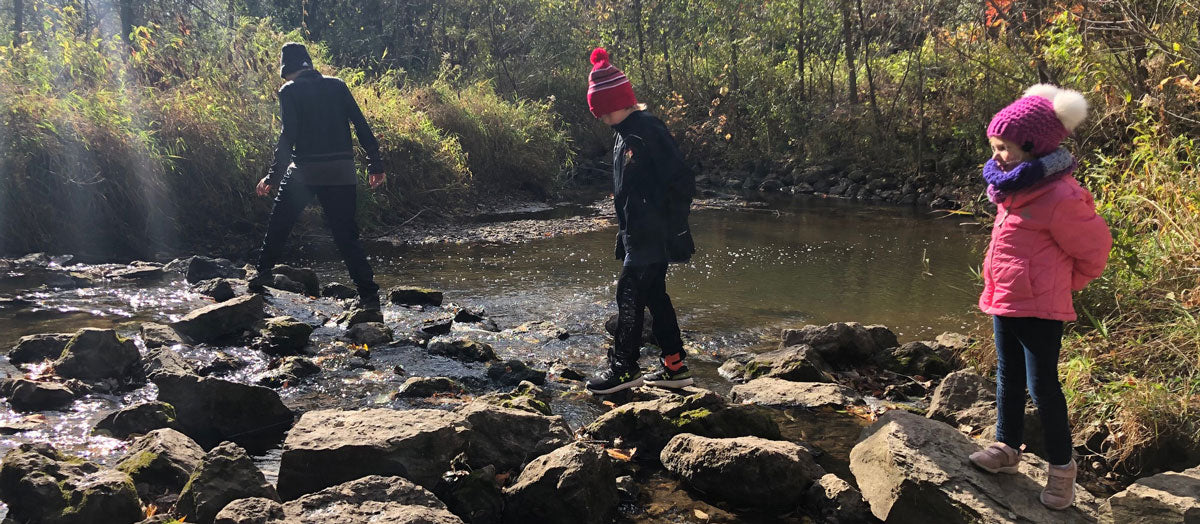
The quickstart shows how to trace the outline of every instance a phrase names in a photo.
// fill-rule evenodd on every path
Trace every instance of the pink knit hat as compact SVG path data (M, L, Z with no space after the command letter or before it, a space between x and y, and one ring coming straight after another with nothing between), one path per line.
M1054 151L1069 134L1087 117L1087 102L1079 92L1060 88L1047 84L1038 84L1029 88L1022 97L997 113L991 121L987 129L987 135L1006 139L1020 145L1022 149L1038 157L1044 156Z
M633 106L638 103L629 80L623 72L611 64L607 52L602 48L595 48L592 53L590 58L593 68L589 76L589 89L587 95L589 109L598 118L605 114Z

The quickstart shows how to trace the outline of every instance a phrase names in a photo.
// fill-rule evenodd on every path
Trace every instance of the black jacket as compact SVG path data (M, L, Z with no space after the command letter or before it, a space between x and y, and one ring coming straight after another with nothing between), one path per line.
M272 164L268 175L270 184L277 184L291 162L298 163L353 159L353 148L350 135L350 124L354 125L360 145L366 150L370 173L380 173L384 170L377 141L347 86L339 78L323 76L317 70L306 70L293 80L284 84L278 91L281 111L282 128Z
M694 192L694 178L671 134L661 120L643 111L635 111L614 127L617 133L613 161L614 187L614 201L619 228L615 253L618 259L624 259L626 249L654 249L664 245L670 262L686 262L694 252L694 245L688 225L688 217Z

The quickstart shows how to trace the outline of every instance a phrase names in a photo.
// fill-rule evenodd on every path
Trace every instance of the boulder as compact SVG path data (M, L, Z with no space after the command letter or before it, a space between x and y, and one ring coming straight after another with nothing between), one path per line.
M431 341L428 346L429 354L439 355L466 362L486 362L496 360L495 354L490 344L464 338L450 340L446 339L436 339Z
M180 335L167 325L151 322L143 322L140 327L140 334L144 344L147 349L152 349L167 346L172 346L185 343Z
M289 276L281 274L273 274L271 283L269 287L279 290L285 291L302 295L306 294L306 288L304 284L292 280Z
M174 406L181 431L196 440L201 446L212 447L223 441L230 440L256 454L276 446L293 422L294 415L282 402L278 394L269 388L232 382L216 378L160 373L152 379L159 388L158 399Z
M357 292L355 288L337 282L333 282L325 285L321 290L321 296L324 297L339 299L351 299L357 297Z
M1178 523L1193 524L1200 523L1200 467L1196 467L1180 472L1165 472L1137 480L1126 489L1110 497L1105 503L1105 517L1102 521L1108 523L1170 524Z
M117 462L116 469L130 475L141 497L148 501L164 495L179 493L187 483L193 472L199 467L205 456L204 450L194 441L185 435L172 429L158 429L150 432L134 441Z
M7 358L13 366L57 359L61 355L67 344L74 335L70 333L45 333L21 337L16 345L9 351Z
M213 298L217 303L226 301L235 297L236 295L231 283L228 279L209 279L201 282L195 285L193 289L198 293Z
M75 391L63 384L52 382L37 381L21 378L0 380L0 396L6 398L14 411L21 412L60 410L70 407L77 395Z
M581 443L572 443L534 460L523 470L512 486L504 490L507 499L504 522L509 523L538 522L548 524L607 524L615 518L619 497L616 487L614 469L608 456L598 447Z
M435 495L446 504L450 512L473 524L498 524L502 522L504 505L503 492L497 482L496 469L490 465L486 467L472 470L457 470L449 472L443 477L443 482L436 488Z
M300 321L290 316L280 316L269 318L261 331L261 340L256 346L269 354L278 355L291 355L299 353L308 343L314 328L308 324Z
M804 495L803 505L818 517L818 521L833 524L848 524L878 522L860 492L844 480L831 473L827 473L815 482L810 487Z
M745 357L731 359L724 365L722 374L732 380L750 380L761 377L767 377L800 382L834 382L831 368L818 353L809 346L797 345L745 358Z
M301 293L311 296L320 296L321 292L321 287L316 272L309 268L295 268L287 265L279 264L272 269L273 275L281 275L301 285Z
M572 433L562 417L541 415L495 405L477 400L456 411L467 420L472 430L467 439L467 461L472 468L479 468L491 465L498 471L519 470L521 466L532 459L550 452L572 441Z
M193 311L170 325L176 332L196 342L209 342L241 333L263 318L265 301L261 294L253 294L240 296L224 302L207 306Z
M112 329L84 328L77 332L68 343L54 365L57 374L65 378L73 378L88 382L112 379L122 382L131 382L141 376L141 356L133 340L119 338Z
M0 500L8 505L7 521L64 524L131 524L142 520L145 516L135 487L129 476L119 471L103 468L92 462L60 453L48 443L24 443L6 453L0 468Z
M279 501L278 494L243 449L231 442L225 442L209 451L192 474L181 492L176 507L177 513L186 516L188 521L203 524L211 524L219 512L229 503L242 498L258 497Z
M996 419L995 382L979 375L970 370L960 370L946 376L934 390L926 416L932 419L943 421L955 426L962 432L989 441L994 440ZM1026 405L1024 414L1023 433L1027 452L1042 453L1044 449L1044 439L1041 421L1036 409L1029 400Z
M461 384L447 377L411 377L401 385L396 394L397 397L418 398L423 398L432 396L438 394L457 394L462 393L464 389Z
M402 477L371 475L341 484L329 487L284 504L285 522L300 524L323 524L335 522L339 524L463 524L462 520L450 512L444 503L427 490Z
M886 350L879 354L879 360L881 367L899 374L929 378L940 377L950 372L950 366L938 353L934 348L924 342L911 342L898 347Z
M411 306L423 305L440 306L443 300L443 293L432 289L406 286L401 286L388 289L388 299L390 303L398 305L413 305Z
M352 325L347 330L343 336L347 340L359 344L367 345L367 347L387 344L394 340L394 335L392 329L381 322L365 322Z
M538 385L544 385L548 371L530 368L524 361L514 359L503 362L496 361L488 364L486 372L488 378L498 385L503 386L514 386L526 381Z
M1076 501L1074 507L1061 511L1050 510L1041 504L1037 495L1045 484L1047 463L1031 454L1024 455L1016 475L992 475L976 468L966 458L973 452L980 450L981 446L949 425L900 410L886 412L875 424L863 430L862 436L850 455L850 468L874 515L884 521L899 522L977 523L982 522L1051 522L1062 523L1095 522L1099 516L1097 500L1082 487L1076 487Z
M799 505L809 487L825 473L806 449L792 442L769 440L756 437L721 438L716 439L681 433L672 438L660 454L660 460L666 469L679 476L691 487L703 493L728 502L739 508L750 508L777 513L789 511Z
M148 350L142 364L143 373L152 380L156 375L164 373L181 375L194 374L196 370L177 351L167 346Z
M261 497L253 497L235 500L226 505L215 517L214 524L268 524L282 521L285 517L283 506L279 501Z
M799 329L785 329L782 333L782 347L798 345L809 345L828 362L835 365L849 367L861 365L867 362L883 349L897 346L895 334L883 326L864 326L855 322L834 323L823 326L810 325Z
M730 394L731 401L783 408L799 408L816 409L826 407L838 408L864 402L854 389L836 384L813 382L795 382L773 378L765 377L752 380L747 383L734 386Z
M225 278L240 279L245 277L245 270L234 265L231 261L221 258L213 258L202 256L193 256L186 260L185 280L190 284L195 284L207 280L219 278Z
M119 439L125 439L136 434L146 434L153 430L164 428L176 428L176 416L174 408L169 404L158 401L150 401L126 407L108 414L95 425L92 431L93 435L105 435Z
M479 400L503 407L520 410L535 414L546 415L553 415L548 403L551 399L541 388L530 382L521 382L513 390L506 392L495 392L480 396Z
M754 436L770 439L781 439L778 426L773 419L760 408L749 405L730 405L718 394L698 388L686 395L664 390L649 392L657 398L624 404L603 414L585 429L591 438L609 441L620 438L630 447L636 447L642 452L656 455L671 438L680 433L688 433L715 438ZM659 388L639 388L646 391Z
M424 409L399 411L388 409L369 409L356 411L320 410L306 412L289 432L285 442L280 466L278 486L281 495L288 500L331 486L368 475L400 475L428 488L434 487L453 458L466 449L469 426L463 415L444 411Z

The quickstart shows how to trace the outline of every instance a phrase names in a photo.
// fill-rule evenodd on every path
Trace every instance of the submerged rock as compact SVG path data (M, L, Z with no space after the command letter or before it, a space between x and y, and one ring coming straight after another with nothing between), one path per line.
M1081 487L1076 486L1076 499L1074 507L1061 511L1050 510L1041 504L1037 495L1045 484L1047 463L1028 452L1023 456L1019 473L1011 475L994 475L975 468L966 457L982 448L949 425L900 410L886 412L875 424L863 430L863 436L851 452L850 468L874 515L883 521L965 523L988 522L1095 522L1099 516L1098 504L1094 497Z
M496 361L488 364L486 372L488 378L498 385L503 386L514 386L526 381L538 385L544 385L548 371L530 368L524 361L514 359L503 362Z
M144 344L147 349L152 349L167 346L172 346L184 343L183 339L173 329L166 325L152 322L143 322L140 327L140 334Z
M169 325L177 332L189 339L199 342L209 342L241 333L263 318L265 303L263 296L258 294L240 296L225 302L211 305L192 311L178 321Z
M138 379L141 374L141 356L133 340L119 338L114 331L109 329L84 328L76 333L68 343L54 365L57 374L65 378L73 378L88 382L92 382L109 379L125 382Z
M444 503L424 488L402 477L372 475L327 488L284 504L285 522L301 524L366 524L385 523L408 524L463 524L462 520L450 512Z
M94 463L60 453L48 443L25 443L6 453L0 466L0 500L8 505L7 519L17 522L41 522L61 524L132 524L143 519L144 515L138 494L130 477L122 472L102 468Z
M212 258L198 255L186 259L185 280L190 284L195 284L207 280L219 278L225 278L240 279L245 277L245 270L234 265L231 261L221 258Z
M260 453L278 444L292 424L294 415L282 402L278 394L269 388L242 384L215 378L161 373L152 378L159 389L158 399L174 406L181 431L194 439L202 446L211 447L229 439L253 453Z
M836 384L813 382L795 382L773 378L764 377L753 380L747 383L734 386L730 394L731 401L783 408L799 408L816 409L824 407L842 407L862 403L862 399L853 389Z
M67 344L74 335L71 333L45 333L21 337L18 342L8 353L7 358L13 366L40 362L46 360L53 360L60 357Z
M223 279L219 278L202 281L194 286L194 291L206 296L213 298L217 303L233 299L236 295L232 285L228 279Z
M201 447L186 435L172 429L156 429L137 439L117 462L116 469L129 475L135 484L138 492L143 499L150 500L166 495L179 493L183 488L192 474L202 463L205 453Z
M423 486L434 487L454 457L465 449L469 427L464 416L444 411L425 409L399 411L388 409L368 409L356 411L320 410L306 412L287 435L280 465L278 488L284 499L290 499L367 475L401 475Z
M65 385L53 382L35 381L22 378L0 380L0 396L6 397L14 411L21 412L59 410L69 407L77 396L73 390Z
M796 345L757 355L731 359L722 366L722 374L732 380L750 380L761 377L768 377L799 382L833 382L832 369L814 349L805 345Z
M280 275L284 276L300 285L300 293L310 296L319 296L321 293L321 287L316 272L309 268L295 268L287 265L279 264L274 267L272 271L273 275Z
M1105 503L1106 514L1102 522L1109 523L1170 524L1177 523L1194 524L1200 521L1200 466L1181 472L1167 472L1140 479L1135 482L1126 489L1110 497Z
M225 442L209 451L204 457L199 467L194 471L181 492L176 508L177 512L188 517L188 521L203 524L211 524L219 512L229 503L242 498L259 497L279 501L279 496L243 449L230 442Z
M562 417L540 415L477 401L456 410L468 421L472 431L468 434L467 461L474 469L492 465L499 471L519 470L529 460L552 451L572 441L572 434Z
M430 354L439 355L467 362L484 362L496 360L495 354L490 344L463 338L451 340L435 339L429 343L428 350Z
M424 305L441 306L443 299L443 292L427 288L404 286L400 286L388 289L388 299L392 304L401 305Z
M504 520L508 523L585 524L606 524L614 519L619 500L613 467L608 456L596 446L579 443L572 443L534 460L523 470L512 486L504 490L507 500Z
M789 511L801 503L807 489L825 473L806 449L792 442L769 440L756 437L746 437L713 439L690 434L681 434L672 438L660 454L660 459L666 469L683 478L687 484L701 492L732 503L737 507L752 508L774 512Z
M134 434L146 434L154 430L162 428L174 428L177 424L175 410L170 404L158 401L150 401L126 407L108 414L95 425L92 431L93 435L105 435L119 439L125 439Z

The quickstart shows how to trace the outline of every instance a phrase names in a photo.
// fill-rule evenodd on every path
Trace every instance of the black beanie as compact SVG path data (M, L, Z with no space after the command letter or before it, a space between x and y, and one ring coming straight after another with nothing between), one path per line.
M290 42L284 45L281 50L280 67L280 76L284 78L291 74L303 69L313 68L312 61L306 48L302 43Z

